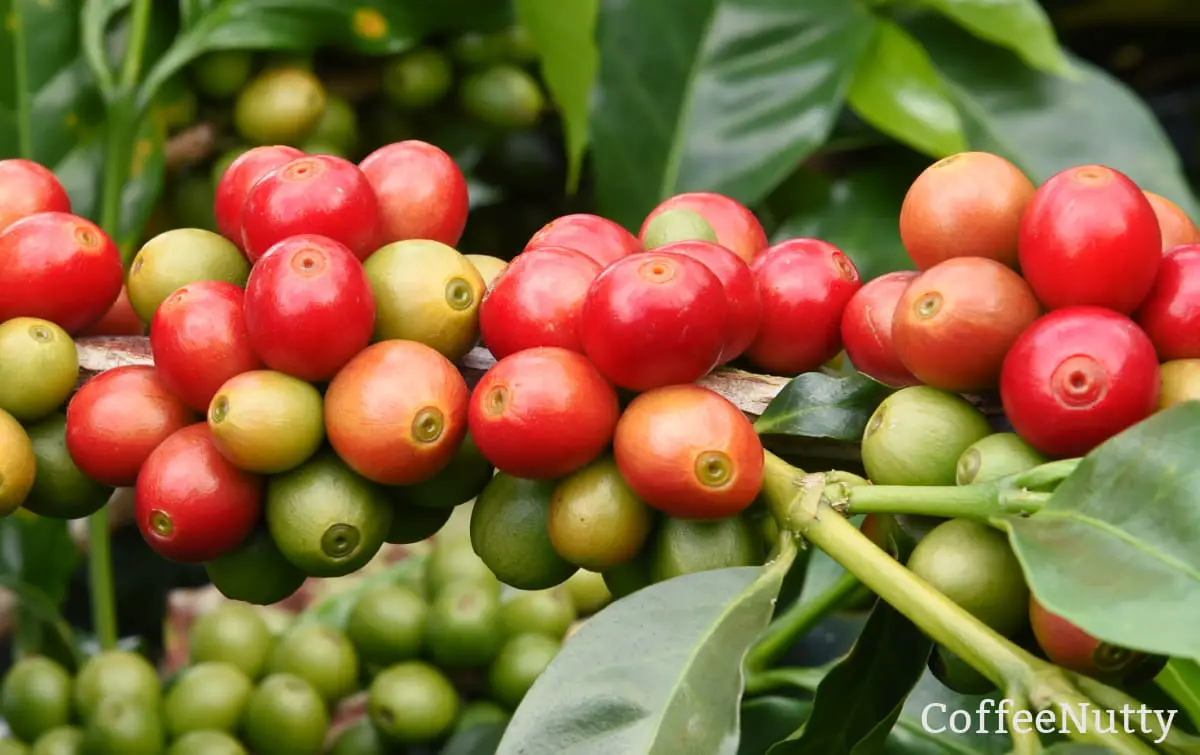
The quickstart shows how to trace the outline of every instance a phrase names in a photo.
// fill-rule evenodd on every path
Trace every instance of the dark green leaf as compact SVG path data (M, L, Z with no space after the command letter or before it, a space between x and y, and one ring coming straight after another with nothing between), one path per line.
M0 157L22 156L56 170L79 140L87 124L102 120L101 102L90 72L79 51L80 27L80 1L47 4L30 0L0 0L0 64Z
M422 6L427 5L433 8L440 8L442 3L431 3L397 2L393 0L372 0L368 2L356 3L350 13L349 22L350 33L343 46L358 53L372 55L395 54L410 48L419 42L424 24L417 16Z
M204 14L211 10L220 0L180 0L179 5L180 24L184 29L188 29L196 24Z
M109 24L117 14L129 6L131 0L90 0L82 5L82 51L93 76L97 82L101 92L107 99L115 94L115 82L106 47L106 40Z
M765 696L746 701L742 706L741 715L741 739L737 755L765 755L772 745L784 739L801 725L811 710L811 702L784 696Z
M138 243L155 203L163 191L166 169L164 149L165 135L160 123L155 118L144 118L131 148L131 161L129 177L121 193L121 216L120 234L116 240L124 251ZM130 253L123 251L123 259L133 259Z
M1195 725L1200 728L1200 664L1195 660L1171 659L1155 679L1156 684L1181 706Z
M877 752L883 745L902 710L905 700L926 669L926 662L932 646L928 638L907 619L888 604L880 600L850 653L827 673L816 690L811 716L791 739L781 742L770 750L771 755L836 755Z
M1077 82L1031 70L1011 53L978 41L940 19L928 19L913 27L919 39L926 45L935 64L950 85L964 119L971 148L992 151L1011 160L1039 184L1060 170L1081 164L1100 163L1122 171L1144 188L1166 196L1195 218L1200 208L1182 172L1179 157L1155 116L1132 91L1109 74L1081 59L1071 61L1081 77Z
M897 165L888 163L850 173L832 182L824 180L825 193L817 195L817 201L796 208L773 237L774 241L801 237L820 238L837 246L852 259L864 281L895 270L912 269L912 264L900 240L897 219L904 196L915 175Z
M769 623L773 604L797 550L789 538L780 556L762 568L736 567L690 574L650 586L611 604L582 625L531 689L515 713L498 751L501 755L621 754L672 755L679 753L736 754L739 738L739 705L744 684L742 664L749 647Z
M79 561L79 552L69 534L65 521L28 515L23 513L0 520L0 571L16 577L41 591L57 606L65 599L69 581Z
M516 16L535 41L541 63L542 76L563 120L568 161L568 191L575 192L588 140L588 112L590 97L599 64L599 57L594 38L596 21L599 10L599 0L575 0L567 4L560 0L516 0Z
M50 628L56 633L63 649L74 656L78 652L71 630L59 613L67 593L68 585L79 559L79 552L69 535L65 521L42 518L23 511L0 520L0 587L9 589L19 598L21 610Z
M789 435L849 441L857 441L861 438L867 422L875 409L892 390L859 372L842 378L815 372L801 374L789 382L770 403L755 423L755 430L762 435Z
M920 0L926 5L936 10L982 39L1008 48L1016 53L1027 65L1050 73L1069 74L1072 70L1072 65L1059 44L1051 21L1037 0Z
M905 29L890 21L881 19L867 53L860 61L849 91L849 104L859 116L876 128L915 149L936 158L967 150L967 144L961 119L938 72L934 68L924 48Z
M852 74L874 28L874 18L858 4L841 0L688 0L603 0L599 29L600 66L591 120L598 203L603 214L633 229L660 200L677 193L696 190L722 192L748 205L757 204L805 157L824 143L843 104Z
M506 725L502 723L485 723L469 727L453 735L447 742L441 751L439 755L494 755L505 731Z
M426 555L418 552L411 554L380 572L361 578L353 587L316 602L304 610L295 620L296 625L320 625L343 629L357 599L366 591L383 584L399 584L408 585L420 589L419 581L422 577Z
M1200 601L1194 599L1200 590L1200 469L1194 460L1200 445L1200 402L1187 402L1164 410L1105 442L1085 457L1073 473L1060 484L1045 507L1029 517L1001 519L1032 590L1045 607L1107 643L1170 656L1200 659Z
M143 112L162 85L200 55L210 51L233 49L309 51L320 46L348 40L352 33L351 27L354 8L339 0L223 0L199 15L149 71L139 91L138 110Z

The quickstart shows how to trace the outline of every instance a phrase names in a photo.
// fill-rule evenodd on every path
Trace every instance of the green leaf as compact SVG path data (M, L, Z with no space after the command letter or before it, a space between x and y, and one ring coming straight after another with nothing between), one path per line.
M138 112L144 112L161 86L191 62L206 52L231 49L309 51L321 46L346 41L352 34L351 25L355 8L340 0L224 0L204 10L191 9L186 17L193 22L180 35L171 47L148 72L139 90L137 101Z
M1087 455L1060 485L1044 508L1029 517L1001 519L1034 594L1047 608L1103 641L1124 647L1176 657L1200 659L1200 600L1194 599L1200 589L1200 469L1194 460L1200 445L1200 402L1184 402L1158 413L1109 440Z
M924 48L901 27L882 18L868 51L859 62L848 95L849 104L857 114L872 126L923 153L937 158L967 150L967 143L961 119L940 75L933 66Z
M80 1L74 0L50 4L29 0L0 0L0 118L0 157L25 157L55 170L72 150L87 123L102 120L102 104L87 65L80 55Z
M106 50L106 37L109 24L117 14L129 6L131 0L90 0L82 5L82 47L85 58L103 96L107 99L111 98L115 92L114 76Z
M991 151L1010 159L1038 184L1063 169L1082 164L1100 163L1122 171L1143 188L1167 196L1193 217L1200 215L1200 208L1182 172L1179 156L1153 113L1130 89L1104 71L1082 60L1072 59L1081 77L1077 82L1031 70L1009 52L980 42L936 17L913 26L916 36L924 43L935 64L949 84L964 119L970 144L975 149Z
M505 731L506 725L502 723L485 723L469 727L456 733L449 739L441 750L439 755L494 755Z
M824 239L838 247L851 258L865 282L893 270L912 269L912 264L900 240L897 219L904 196L915 175L895 164L888 162L853 172L832 181L811 172L802 173L796 180L807 180L813 183L812 192L817 198L794 210L773 237L773 241L804 237Z
M195 25L205 13L209 12L214 5L220 0L180 0L179 5L179 9L180 23L183 29L188 29Z
M583 160L588 141L588 111L591 92L599 65L599 55L595 41L595 29L600 0L575 0L566 4L559 0L516 0L516 12L519 21L535 41L539 54L542 76L563 120L568 162L568 192L573 193L577 189Z
M1074 69L1058 41L1051 20L1037 0L920 0L927 6L937 11L980 38L1012 50L1029 66L1053 74L1070 75Z
M499 755L556 755L568 751L576 755L711 753L715 755L735 755L739 739L739 705L744 685L743 662L750 646L768 624L781 584L797 553L793 541L787 537L781 554L763 568L737 567L690 574L655 584L610 605L583 624L527 694L514 715L498 750Z
M31 0L0 0L0 17L14 20L0 31L0 50L12 51L12 56L0 56L0 157L23 155L52 169L70 196L74 213L98 221L100 185L103 164L105 127L103 103L94 77L84 56L81 42L98 46L88 53L106 59L105 27L111 15L127 4L126 0L108 0L88 5L87 22L97 26L85 34L81 24L80 2L50 4ZM115 240L126 245L143 225L163 184L162 138L147 125L139 131L134 164L138 174L122 193L121 231ZM30 129L22 138L21 129Z
M860 441L869 417L892 389L860 373L838 378L815 371L797 376L783 387L755 422L755 429L761 435L789 435L849 441Z
M773 744L784 739L800 726L811 711L812 705L810 701L780 696L765 696L746 701L741 708L741 739L737 755L764 755Z
M884 601L879 601L849 654L829 670L817 688L810 717L791 737L770 749L770 755L835 755L877 752L886 742L888 735L901 713L906 699L926 670L926 662L932 647L930 640L910 621Z
M164 147L166 135L161 125L155 118L143 118L131 149L131 163L129 177L121 192L120 231L116 242L124 250L138 243L155 204L164 189L166 170ZM123 253L123 259L133 259L130 254Z
M77 658L77 646L71 629L62 618L59 611L66 597L70 580L79 561L79 552L69 535L65 521L42 518L23 512L0 520L0 587L9 589L19 598L21 610L49 627L57 634L63 648Z
M1155 679L1155 683L1180 705L1195 725L1200 728L1200 664L1196 661L1176 658L1171 659Z
M22 513L0 520L0 571L14 576L41 591L57 606L65 600L69 581L79 561L79 553L68 532L66 522Z
M841 0L690 0L604 0L598 34L600 66L590 119L599 211L627 227L636 228L659 201L677 193L698 190L724 193L748 205L756 205L805 157L824 143L843 104L853 71L874 27L874 18L858 4Z

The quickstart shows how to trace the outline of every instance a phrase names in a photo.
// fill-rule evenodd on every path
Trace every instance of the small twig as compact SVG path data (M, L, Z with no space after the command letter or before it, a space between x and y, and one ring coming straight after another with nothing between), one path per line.
M203 162L212 154L215 146L217 134L215 126L209 123L198 123L169 138L164 147L164 159L168 171L173 171Z

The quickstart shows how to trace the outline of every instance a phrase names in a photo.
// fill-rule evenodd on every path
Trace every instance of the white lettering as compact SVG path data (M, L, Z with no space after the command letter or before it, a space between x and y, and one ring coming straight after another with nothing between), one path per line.
M1136 711L1127 703L1125 703L1120 710L1121 711L1124 724L1124 732L1128 734L1133 734L1137 732L1137 730L1131 727L1130 716Z
M1093 715L1096 731L1107 734L1117 733L1117 729L1115 717L1115 712L1110 710L1104 711L1097 708ZM1102 724L1103 718L1107 715L1108 721L1107 728Z
M1087 731L1087 708L1091 707L1091 703L1079 703L1078 710L1074 706L1067 704L1062 704L1060 708L1063 714L1063 724L1059 733L1067 734L1073 731L1082 733ZM1074 725L1074 729L1068 728L1068 722Z
M1038 712L1036 719L1036 727L1038 732L1042 734L1056 733L1058 727L1057 720L1054 711L1046 709Z
M1018 733L1023 734L1030 732L1030 727L1033 721L1033 714L1028 710L1022 709L1016 711L1012 717L1012 722L1013 730Z
M947 710L947 706L942 703L930 703L922 710L921 719L922 728L927 732L936 734L946 732L945 726L936 729L932 727L929 721L929 714L932 709L940 709L944 714Z
M959 709L952 712L949 718L949 727L952 732L958 734L963 734L968 732L971 727L971 715L969 711ZM960 714L966 722L960 726L955 723Z
M1007 727L1008 720L1012 705L1012 700L1005 698L1000 701L997 713L998 728L996 733L1004 735L1009 733Z
M1170 731L1172 722L1178 710L1167 710L1169 711L1155 711L1155 715L1161 726L1161 736L1153 742L1160 745L1166 738ZM1164 712L1168 714L1164 721Z
M968 708L952 710L944 703L929 703L923 709L920 717L922 728L933 735L948 732L966 734L974 729L977 734L1007 734L1010 727L1014 733L1028 734L1034 731L1040 734L1115 734L1120 732L1143 735L1161 745L1168 737L1178 710L1155 710L1144 705L1136 708L1128 704L1114 710L1097 707L1093 703L1061 704L1058 708L1038 711L1016 708L1011 699L982 699L974 710ZM988 730L995 713L996 729ZM942 719L934 720L934 712L941 712Z
M979 726L975 733L982 734L988 734L986 721L987 715L987 709L995 707L996 703L994 699L990 698L985 698L980 701L978 710L979 722ZM1001 719L1001 726L1003 724Z

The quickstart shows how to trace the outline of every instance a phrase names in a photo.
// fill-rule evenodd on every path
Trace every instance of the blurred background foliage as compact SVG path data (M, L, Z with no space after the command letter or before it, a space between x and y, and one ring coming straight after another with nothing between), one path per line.
M107 120L122 52L130 43L129 0L0 0L0 158L26 153L57 171L80 215L98 218L106 150L121 148L130 160L130 179L120 194L120 242L127 254L149 236L173 226L213 227L213 184L234 156L255 143L284 143L358 160L380 145L409 138L431 141L454 156L470 180L472 213L459 250L511 259L542 224L568 212L598 212L636 230L645 214L668 195L699 190L727 193L755 209L771 237L818 236L845 248L867 278L908 266L897 232L898 208L910 181L935 158L966 149L992 150L1012 160L1038 182L1071 164L1109 164L1197 216L1200 64L1200 5L1191 0L511 0L154 0L141 72L130 123ZM13 517L0 522L0 585L42 595L85 634L88 628L86 578L67 532L57 523ZM202 570L162 565L129 527L114 536L121 631L159 645L167 590L204 582Z

